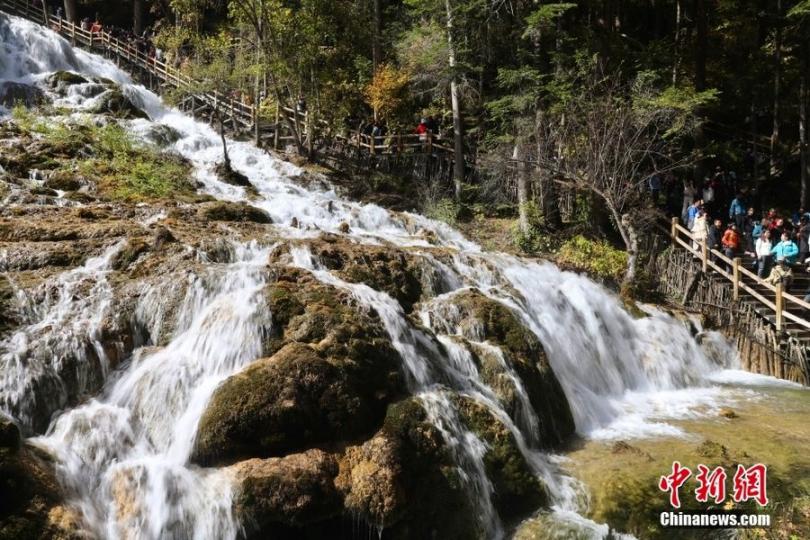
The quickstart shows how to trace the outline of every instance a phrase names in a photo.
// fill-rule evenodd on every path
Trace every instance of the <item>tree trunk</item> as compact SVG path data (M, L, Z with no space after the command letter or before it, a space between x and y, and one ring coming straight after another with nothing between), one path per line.
M694 82L696 91L702 91L706 89L706 58L708 47L708 24L706 8L706 0L696 0L695 6L696 28L696 40Z
M675 30L674 51L674 55L672 71L672 85L677 86L679 79L679 74L681 58L681 38L682 16L682 5L681 0L676 0L675 5L676 12L675 13Z
M807 127L808 87L807 89L808 65L808 51L809 45L806 32L806 28L802 24L803 34L800 50L800 74L799 97L799 135L801 170L801 182L800 203L802 208L808 210L808 182L810 179L810 160L808 154Z
M464 159L464 152L461 109L460 98L460 92L455 72L456 66L456 60L453 35L453 13L451 4L451 0L445 0L446 14L447 16L446 25L448 45L448 65L452 73L452 77L450 85L451 103L453 118L454 140L454 150L455 156L453 178L454 178L455 196L457 202L461 200L465 164Z
M144 0L133 0L133 30L134 34L138 36L142 35L144 28Z
M706 7L706 0L696 0L695 5L696 29L696 43L694 77L694 86L696 91L700 92L706 89L706 58L708 46L708 25ZM694 170L695 180L698 186L702 185L703 180L705 173L705 164L703 160L703 148L705 145L705 135L703 131L702 123L699 123L695 131L694 139L695 141L695 146L698 151L698 156L695 160L695 165ZM703 112L698 110L698 115L703 116Z
M65 17L69 22L74 23L78 23L78 18L77 5L76 0L64 0Z
M529 197L528 194L528 183L529 169L525 157L521 151L519 143L515 143L513 154L513 159L518 168L517 183L518 210L519 212L519 226L521 234L525 236L529 235L530 229L528 210Z
M381 39L382 27L382 0L372 0L373 8L373 34L372 49L373 71L375 73L382 61Z
M638 252L638 234L634 225L630 214L623 214L619 220L618 229L625 243L626 249L628 256L626 272L622 284L622 288L626 290L635 281L637 272ZM614 210L614 220L616 215Z
M219 126L219 133L221 140L223 151L223 164L225 171L229 173L232 171L231 164L228 151L227 142L225 131L225 120L219 110L220 109L215 109L215 116Z
M773 124L770 145L770 175L774 177L777 173L777 155L780 133L780 103L781 81L782 45L782 0L776 0L776 25L774 47L774 84L773 107Z

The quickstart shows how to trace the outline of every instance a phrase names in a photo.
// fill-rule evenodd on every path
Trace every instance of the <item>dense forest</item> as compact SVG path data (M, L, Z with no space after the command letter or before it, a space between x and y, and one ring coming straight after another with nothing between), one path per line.
M807 113L810 0L591 0L575 2L545 2L518 0L191 0L131 1L126 11L103 2L65 1L67 17L99 16L105 23L133 29L137 35L149 26L166 57L217 90L238 89L243 99L260 103L269 117L277 104L292 107L305 100L313 125L345 129L376 121L392 132L411 132L422 118L434 118L440 132L467 161L456 160L452 184L429 190L435 199L481 205L491 212L515 212L522 243L530 248L535 230L559 228L559 192L573 193L579 207L575 214L596 225L603 221L632 255L635 231L650 221L643 210L651 176L661 185L670 212L678 216L683 200L719 173L727 181L726 198L741 190L759 208L775 206L791 210L808 205ZM310 156L316 129L290 124L297 152Z

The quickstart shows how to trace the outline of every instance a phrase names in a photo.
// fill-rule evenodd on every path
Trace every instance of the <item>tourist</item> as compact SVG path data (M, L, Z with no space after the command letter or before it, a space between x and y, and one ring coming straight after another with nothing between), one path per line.
M708 249L720 251L722 247L721 239L722 237L722 222L720 219L716 219L713 224L709 227L707 239Z
M685 225L688 221L688 210L695 200L696 196L696 192L695 185L684 176L683 183L683 196L681 212L681 220Z
M414 130L415 134L419 135L420 140L425 140L428 132L429 131L426 118L422 118L417 126Z
M743 229L745 241L745 250L747 254L753 254L755 251L755 240L753 232L757 224L755 217L755 212L753 207L748 209L744 222L744 229Z
M691 230L693 241L693 248L699 251L702 249L703 242L707 240L709 228L708 223L708 216L704 210L699 210L694 222Z
M731 259L735 258L740 248L740 237L738 229L735 224L730 224L729 226L723 235L721 242L725 256Z
M771 251L772 255L774 255L777 260L784 259L787 264L792 264L796 262L799 251L798 246L791 240L789 235L787 232L783 232L781 236L781 241L774 246Z
M756 259L755 258L757 274L759 278L764 278L769 273L771 264L772 257L771 252L772 248L771 235L770 231L765 230L760 237L756 241L755 249Z
M805 263L810 255L810 219L802 213L799 219L799 225L798 235L799 245L799 252L798 261L801 263Z
M55 14L56 18L62 20L64 17L64 11L62 6L59 6L57 9Z
M432 135L438 135L439 131L439 126L434 116L429 115L426 122L426 126Z
M784 290L789 290L793 277L792 271L784 258L777 258L777 263L771 271L770 275L763 281L774 286L781 283Z
M91 22L89 18L85 17L81 22L81 29L89 32L91 28Z
M729 218L733 220L738 230L743 232L745 223L745 217L747 211L743 201L743 197L741 193L737 193L730 206L729 211Z
M698 211L702 209L703 203L702 198L696 197L692 205L690 205L687 211L687 216L686 225L687 229L691 230L695 218L696 218Z

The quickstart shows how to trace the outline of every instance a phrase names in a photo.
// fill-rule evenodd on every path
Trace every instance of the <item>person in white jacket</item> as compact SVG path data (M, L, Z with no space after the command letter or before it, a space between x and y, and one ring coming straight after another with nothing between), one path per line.
M705 211L700 210L693 222L691 231L693 239L693 245L695 249L700 250L703 242L708 236L708 217Z
M757 260L757 273L760 278L764 278L767 276L770 269L772 256L771 254L772 246L770 230L766 229L756 241L755 246L755 252Z

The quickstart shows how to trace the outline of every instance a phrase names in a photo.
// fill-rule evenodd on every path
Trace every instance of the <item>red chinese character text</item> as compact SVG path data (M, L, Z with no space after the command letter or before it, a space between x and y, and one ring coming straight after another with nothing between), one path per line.
M744 502L750 499L754 499L761 506L766 506L768 502L766 489L767 479L767 467L762 464L756 464L746 469L742 464L738 466L733 478L734 489L733 492L733 500L736 502Z
M695 476L699 486L695 490L697 502L707 502L710 496L718 504L725 500L726 494L725 482L727 477L725 470L721 467L717 467L710 472L709 468L702 464L697 465L699 473Z
M675 508L680 508L680 502L678 490L692 474L688 468L684 467L677 461L674 461L672 468L672 472L670 475L660 477L659 484L659 488L663 491L670 491L670 504Z

